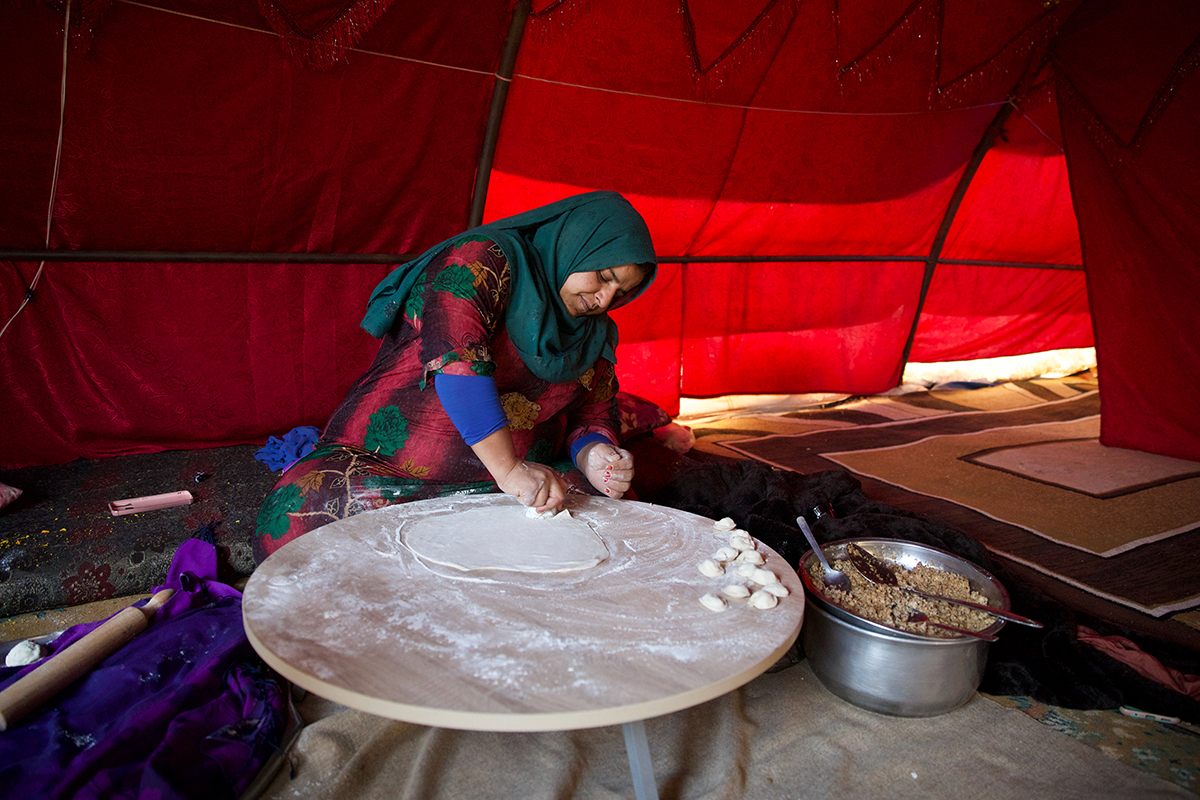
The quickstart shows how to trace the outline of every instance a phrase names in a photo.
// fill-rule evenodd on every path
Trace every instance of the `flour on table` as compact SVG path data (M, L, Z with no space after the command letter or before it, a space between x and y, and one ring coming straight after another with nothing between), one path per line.
M456 513L426 517L412 522L402 529L402 540L416 555L424 560L463 571L495 569L522 572L563 572L581 570L597 566L608 558L610 551L588 523L563 512L548 518L528 517L523 506L501 506L472 509Z

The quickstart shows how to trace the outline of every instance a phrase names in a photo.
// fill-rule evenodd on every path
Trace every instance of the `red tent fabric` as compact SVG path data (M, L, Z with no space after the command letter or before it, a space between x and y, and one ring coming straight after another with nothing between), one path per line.
M1200 7L1181 0L1146 5L1109 2L1087 9L1062 30L1055 52L1054 67L1075 206L1080 219L1101 382L1101 441L1111 446L1145 450L1200 461L1200 425L1194 413L1200 393L1200 325L1200 123Z
M876 392L896 386L906 362L983 358L1097 344L1106 442L1200 460L1200 428L1188 416L1200 354L1186 332L1196 309L1195 151L1197 14L1182 0L1146 9L1131 0L945 2L941 0L538 0L524 25L511 81L498 79L507 35L523 4L509 0L431 0L421 3L248 0L213 5L195 0L26 2L0 10L0 64L11 78L0 98L0 200L1 368L8 377L0 398L0 466L12 467L121 453L261 441L302 424L320 424L373 354L376 342L357 327L368 292L390 267L379 263L250 263L242 256L206 263L120 256L129 250L200 253L413 254L469 225L477 177L486 177L485 221L593 188L621 190L647 218L663 265L646 298L619 311L621 386L675 411L680 397L733 393ZM496 87L508 92L490 171L478 176ZM46 249L90 253L77 263L14 254Z

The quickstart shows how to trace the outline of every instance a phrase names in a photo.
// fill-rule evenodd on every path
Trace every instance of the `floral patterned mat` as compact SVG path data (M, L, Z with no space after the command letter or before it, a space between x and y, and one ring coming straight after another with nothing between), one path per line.
M1026 697L986 696L1005 707L1017 709L1055 730L1092 747L1120 762L1173 783L1190 791L1200 794L1200 727L1191 726L1183 727L1127 716L1115 710L1081 710L1051 706Z

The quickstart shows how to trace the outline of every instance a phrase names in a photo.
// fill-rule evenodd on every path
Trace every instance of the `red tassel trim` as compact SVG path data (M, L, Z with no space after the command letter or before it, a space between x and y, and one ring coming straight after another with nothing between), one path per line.
M733 74L756 62L759 67L769 66L770 59L799 10L803 0L771 0L738 37L710 64L702 65L698 50L694 23L688 0L678 0L678 14L681 21L687 56L692 77L704 96L709 96L721 89ZM596 0L555 0L542 10L531 12L529 29L532 35L546 41L580 23L592 9Z
M684 16L685 30L694 77L699 83L704 96L709 97L719 91L731 77L753 63L759 70L768 67L799 10L803 0L773 0L729 46L708 66L701 66L690 11L685 0L681 0L680 12Z
M81 54L86 53L90 46L95 30L103 16L116 0L71 0L70 9L70 33L72 50ZM65 17L67 6L66 0L46 0L47 4Z
M1019 84L1028 80L1031 74L1040 68L1051 39L1060 26L1060 13L1058 5L1031 22L1021 31L1013 37L992 57L955 77L936 86L931 99L937 107L945 108L967 102L975 92L990 85L1003 75L1015 75L1012 84L1014 91Z
M540 11L532 10L529 15L527 29L542 40L548 40L574 26L590 12L595 0L555 0Z
M1172 102L1179 87L1186 80L1200 67L1200 37L1182 53L1156 93L1132 137L1127 141L1118 136L1087 101L1065 74L1056 70L1056 93L1061 113L1068 113L1081 120L1087 133L1113 168L1130 163L1138 154L1151 130Z
M284 50L293 61L302 66L311 65L321 69L326 69L347 61L347 50L358 44L370 29L387 10L393 0L350 0L315 32L302 31L287 12L272 0L257 0L257 5L270 26L279 34Z
M929 35L940 53L942 18L942 0L915 0L887 30L858 56L843 64L840 51L840 18L838 0L832 0L831 5L835 35L835 65L839 80L844 82L851 78L856 78L860 84L874 76L883 62L891 60L906 40L910 39L915 32L919 36Z

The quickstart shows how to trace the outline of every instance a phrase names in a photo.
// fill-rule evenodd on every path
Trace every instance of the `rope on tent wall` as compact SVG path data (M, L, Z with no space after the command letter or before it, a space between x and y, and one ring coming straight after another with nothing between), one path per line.
M52 223L63 144L68 57L70 37L71 17L71 0L65 0L65 19L63 33L62 73L60 87L60 114L55 155L45 227L45 248L49 250ZM42 259L28 287L24 298L12 315L0 330L0 338L4 335L12 323L34 296L36 288L45 267L45 259Z
M984 157L993 144L1013 110L1013 106L1007 103L1002 105L993 120L986 129L963 173L950 200L927 257L920 293L901 360L897 377L902 376L909 360L917 329L935 269L940 260L942 250L951 227L966 192Z
M496 75L496 80L489 109L472 196L467 228L474 228L482 223L491 171L506 103L508 89L512 80L514 67L525 26L530 14L532 0L519 0L514 11Z

